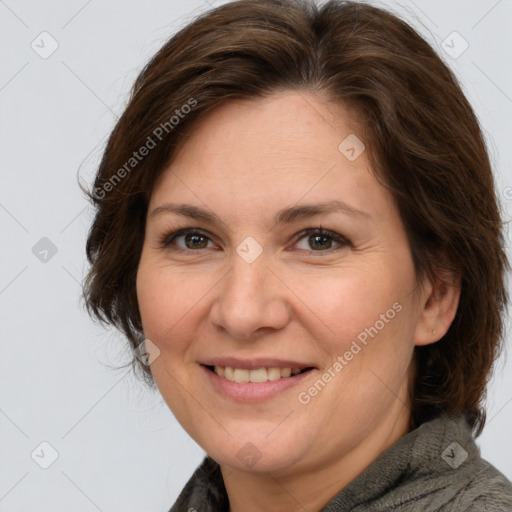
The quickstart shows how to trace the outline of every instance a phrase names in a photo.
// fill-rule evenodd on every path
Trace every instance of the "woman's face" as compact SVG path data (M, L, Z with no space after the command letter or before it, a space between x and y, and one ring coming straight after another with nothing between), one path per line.
M407 431L410 409L407 393L414 345L421 320L422 293L414 293L415 275L406 233L389 192L371 175L366 150L353 134L363 137L346 109L324 102L315 94L290 91L252 102L231 102L211 112L196 128L156 184L149 205L145 239L136 281L145 337L153 342L151 371L162 396L184 429L219 463L241 470L271 471L276 475L325 465L357 453L377 451ZM219 376L210 369L217 365Z

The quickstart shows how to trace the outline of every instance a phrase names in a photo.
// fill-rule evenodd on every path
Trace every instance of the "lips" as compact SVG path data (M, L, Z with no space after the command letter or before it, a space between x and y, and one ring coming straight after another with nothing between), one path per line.
M291 389L304 383L306 379L316 378L317 368L292 361L279 361L280 365L293 363L300 372L293 375L290 366L281 368L277 366L261 367L253 369L230 367L226 366L199 364L211 387L215 392L234 403L249 403L260 402L274 398ZM243 366L253 366L260 364L262 360L254 361L238 361L234 363ZM278 361L265 359L264 361L273 365ZM276 381L269 379L269 372L270 368L270 377L276 376ZM251 374L256 381L251 381ZM220 375L224 369L224 376ZM279 371L279 378L277 378L277 371ZM262 380L266 374L266 381ZM222 362L227 362L224 358Z

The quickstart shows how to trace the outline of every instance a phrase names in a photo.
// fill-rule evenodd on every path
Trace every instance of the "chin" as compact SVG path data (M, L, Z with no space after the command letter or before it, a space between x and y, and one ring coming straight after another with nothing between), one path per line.
M247 435L229 439L222 443L215 443L210 439L203 448L209 456L222 466L238 471L257 473L266 473L279 474L289 472L302 458L305 448L300 449L292 436L288 435L277 437L273 440L267 439L263 436L255 435L251 436Z

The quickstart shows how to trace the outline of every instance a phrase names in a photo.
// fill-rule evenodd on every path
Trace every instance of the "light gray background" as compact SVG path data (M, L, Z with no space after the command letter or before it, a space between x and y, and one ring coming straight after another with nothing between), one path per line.
M126 103L129 88L148 58L180 27L219 1L193 0L111 1L0 0L1 67L0 72L0 157L2 177L0 192L0 222L3 241L0 253L0 332L2 345L0 361L0 510L4 512L48 511L103 512L167 511L204 455L201 449L186 435L158 395L150 394L134 379L129 369L114 370L130 358L120 335L95 325L86 315L80 303L81 282L87 269L83 248L92 213L77 185L78 173L83 183L90 183L107 136ZM511 50L512 0L405 0L386 3L420 30L436 46L456 72L486 131L499 189L508 221L512 199L512 133L509 120L512 115ZM489 392L487 426L479 441L484 456L512 480L512 445L510 436L512 417L511 364L502 359ZM51 39L38 35L46 30L59 45L55 52L44 60L30 45L34 40L39 52L51 49ZM45 245L32 248L45 236L56 246L57 254L44 254ZM459 54L466 40L469 48L455 59L443 51L442 40L447 40L452 55ZM59 456L47 470L39 465L51 462L51 449L40 443L48 442Z

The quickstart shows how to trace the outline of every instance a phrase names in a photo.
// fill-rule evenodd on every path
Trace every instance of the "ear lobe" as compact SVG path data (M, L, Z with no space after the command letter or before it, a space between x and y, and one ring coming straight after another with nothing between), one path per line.
M420 305L421 309L414 335L414 341L415 345L426 345L434 343L443 337L447 332L455 317L459 302L461 290L461 276L445 270L441 270L437 272L435 283L429 280L424 284L424 292Z

